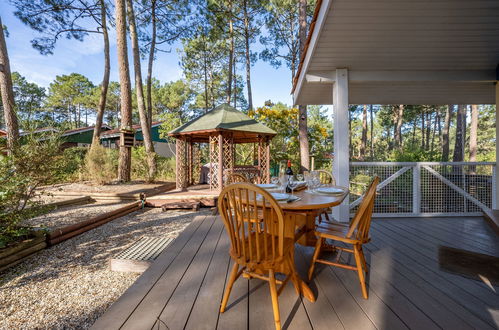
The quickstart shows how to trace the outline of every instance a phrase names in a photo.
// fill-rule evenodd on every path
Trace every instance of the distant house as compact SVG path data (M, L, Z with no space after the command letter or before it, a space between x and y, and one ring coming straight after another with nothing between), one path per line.
M165 139L161 138L160 135L159 129L162 122L153 122L151 128L151 135L155 151L159 155L165 157L173 157L175 154L175 143L170 143ZM103 146L111 148L119 148L120 134L119 129L114 129L102 133L100 139ZM133 125L132 128L135 132L135 136L134 145L137 146L143 145L143 140L142 129L140 125Z
M64 131L61 135L61 139L64 141L62 145L63 148L78 147L89 147L92 142L93 132L95 126L86 127L69 130ZM102 125L101 129L103 132L108 131L112 129L109 125Z
M89 147L92 142L93 132L95 126L89 126L75 129L67 130L61 133L62 147L64 149L74 147ZM60 131L56 128L50 127L46 127L44 128L40 128L32 131L28 131L20 132L21 140L22 142L22 137L32 133L40 136L37 139L42 140L46 139L45 133L47 134L52 133L57 133ZM6 138L7 132L4 130L0 130L0 139ZM112 128L107 125L102 125L101 131L111 130Z

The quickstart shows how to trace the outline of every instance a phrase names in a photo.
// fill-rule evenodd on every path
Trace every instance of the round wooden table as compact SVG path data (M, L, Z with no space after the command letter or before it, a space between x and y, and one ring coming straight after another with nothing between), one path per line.
M305 225L305 232L304 236L298 240L298 243L308 246L315 246L316 238L314 234L316 219L324 210L341 204L349 193L348 188L342 187L337 187L343 189L344 193L340 195L330 195L308 192L304 190L294 193L294 195L302 199L289 203L287 202L280 202L279 204L285 213L294 219L296 227L300 227Z

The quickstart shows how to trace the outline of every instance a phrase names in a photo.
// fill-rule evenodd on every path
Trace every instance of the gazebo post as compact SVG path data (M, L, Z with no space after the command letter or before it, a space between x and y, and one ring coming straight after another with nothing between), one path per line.
M218 161L218 187L220 191L222 190L224 185L223 185L224 165L224 138L223 133L220 133L218 139L218 146L219 150Z
M270 183L270 139L267 135L265 139L266 141L266 164L265 183Z
M187 148L188 154L188 164L187 168L188 174L188 185L192 185L193 183L193 147L192 138L189 138L188 149Z
M188 185L187 180L188 173L187 175L186 160L186 143L185 138L179 137L176 142L176 188L182 190L186 190Z

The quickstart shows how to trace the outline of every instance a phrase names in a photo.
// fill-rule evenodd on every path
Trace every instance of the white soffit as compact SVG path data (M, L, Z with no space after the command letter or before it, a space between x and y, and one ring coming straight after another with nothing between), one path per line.
M294 94L295 104L331 104L335 69L348 68L350 80L350 103L355 104L456 104L460 103L475 104L486 104L495 103L495 91L494 84L497 79L496 69L499 63L499 0L323 0L317 23L315 34L311 42Z

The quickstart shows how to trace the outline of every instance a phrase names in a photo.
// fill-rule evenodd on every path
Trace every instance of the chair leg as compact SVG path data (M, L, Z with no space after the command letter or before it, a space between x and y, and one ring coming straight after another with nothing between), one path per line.
M274 313L275 325L276 330L280 330L281 328L280 315L279 311L278 298L275 275L273 270L269 270L269 283L272 302L273 312Z
M320 253L321 248L322 246L323 238L321 237L320 236L317 240L314 253L311 262L308 274L308 279L311 280L314 271L315 263Z
M361 286L362 294L364 298L364 299L368 299L368 295L365 283L365 278L364 271L362 265L361 253L359 250L359 246L355 245L353 251L354 249L354 253L359 280Z
M326 222L329 222L327 223L331 222L329 215L329 210L327 210L322 214L324 214Z
M225 310L230 294L232 288L234 283L237 278L237 277L239 266L237 263L234 263L227 285L220 308L220 313L223 313Z
M360 249L360 254L363 268L366 273L368 273L369 270L368 269L365 258L364 252L361 246Z

